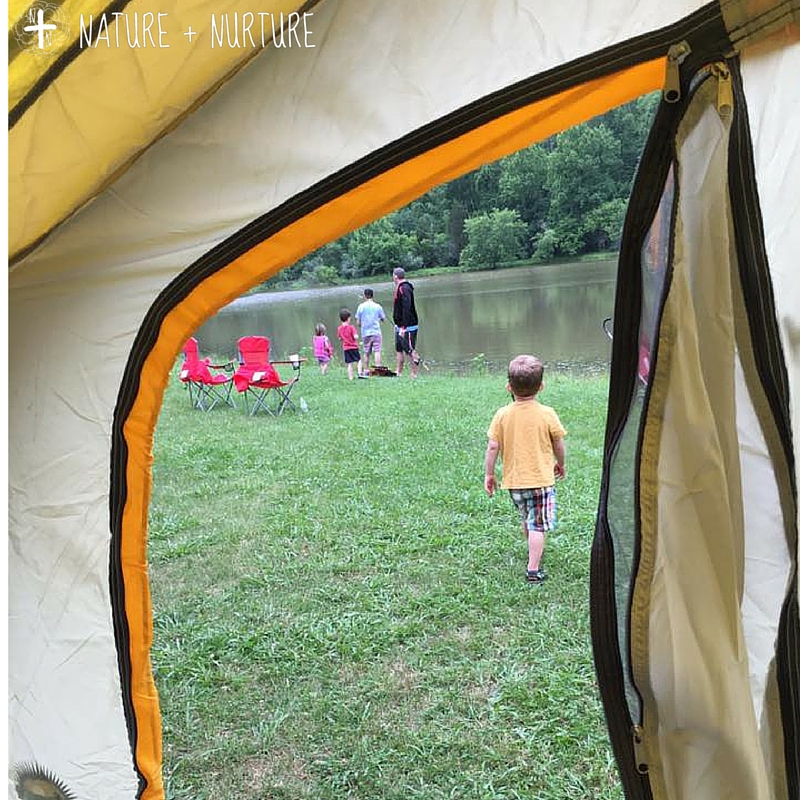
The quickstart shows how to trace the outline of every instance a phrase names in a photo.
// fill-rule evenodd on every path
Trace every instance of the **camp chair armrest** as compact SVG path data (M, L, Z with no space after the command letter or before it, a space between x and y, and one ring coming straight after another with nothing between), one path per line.
M306 363L308 361L307 357L301 356L293 357L280 360L272 360L269 362L273 365L291 365L294 369L299 370L302 364Z

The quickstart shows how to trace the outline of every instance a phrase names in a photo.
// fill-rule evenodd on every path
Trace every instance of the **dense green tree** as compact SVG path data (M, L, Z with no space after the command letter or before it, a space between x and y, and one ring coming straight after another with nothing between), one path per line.
M586 215L605 203L617 199L623 171L619 142L604 123L576 127L556 136L556 148L548 155L548 175L547 180L550 196L548 227L556 232L558 253L572 256L587 249Z
M622 198L615 198L588 212L584 219L584 239L590 251L604 251L618 248L620 241L624 219L627 208L627 201Z
M397 230L415 237L417 242L416 254L421 260L421 267L432 267L457 264L457 257L455 247L448 234L449 210L445 187L440 185L390 216Z
M446 184L446 194L449 205L459 205L464 209L466 216L470 216L478 210L479 202L477 190L475 184L475 173L473 172L461 176L453 180Z
M451 207L448 216L447 231L448 239L452 247L453 259L453 263L457 263L464 248L467 242L466 235L464 229L464 223L468 216L466 207L459 201L455 201Z
M467 269L496 268L499 264L517 259L525 252L523 242L527 229L518 212L510 209L495 209L490 212L481 214L468 218L464 223L468 242L461 254L459 264Z
M555 230L551 228L547 228L535 237L533 241L533 259L536 261L548 261L553 259L559 251L559 240L558 235Z
M319 284L330 284L334 282L329 271L332 270L337 278L349 276L347 249L348 237L346 236L325 245L301 259L293 265L283 270L274 278L269 281L268 285L290 284L301 278L308 283Z
M500 178L503 170L503 161L499 160L482 166L472 173L474 189L475 205L472 216L476 213L488 213L497 208Z
M527 226L526 255L531 254L534 237L546 228L546 220L549 203L547 176L548 155L542 147L535 145L508 156L500 162L501 170L498 182L498 202L503 207L516 209Z
M417 253L417 241L414 236L397 230L390 218L385 217L352 233L349 239L348 248L353 261L353 277L387 274L395 267L400 266L406 269L413 269L421 267L421 260Z
M534 259L538 261L544 261L552 259L558 256L574 256L583 253L585 240L583 225L581 219L573 217L565 217L556 220L555 224L547 228L534 239Z
M441 232L446 221L449 204L445 186L438 186L402 208L388 215L397 231L414 235L420 238L430 237L436 232Z
M289 283L299 279L312 284L328 283L341 279L387 274L395 265L410 269L460 264L465 269L485 268L522 257L544 260L618 248L630 188L659 98L657 93L636 100L578 126L433 189L405 207L306 256L269 282Z
M621 197L628 197L632 183L661 94L657 92L646 95L606 113L600 119L620 143L621 172L618 190Z
M311 268L304 271L303 275L306 280L313 285L323 286L328 285L338 285L342 280L338 271L334 266L318 263Z
M558 135L555 148L548 158L548 187L550 191L550 221L565 216L578 217L603 203L615 198L621 172L621 159L619 142L603 123L592 126L579 126Z

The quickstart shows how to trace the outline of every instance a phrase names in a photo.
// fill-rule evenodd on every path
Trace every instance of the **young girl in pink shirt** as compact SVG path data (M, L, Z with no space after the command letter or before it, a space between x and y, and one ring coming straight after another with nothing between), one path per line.
M322 374L326 374L328 370L330 361L333 354L333 348L331 343L326 334L326 328L324 324L318 323L315 327L315 332L312 341L313 349L313 353L319 365Z

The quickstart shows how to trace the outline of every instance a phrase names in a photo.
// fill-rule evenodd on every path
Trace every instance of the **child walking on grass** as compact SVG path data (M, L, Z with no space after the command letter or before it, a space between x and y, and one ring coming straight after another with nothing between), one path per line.
M339 315L342 324L337 328L337 336L342 343L345 364L347 365L348 377L350 380L354 380L353 368L353 364L357 364L358 378L367 377L362 374L362 367L361 354L358 343L358 334L356 328L350 321L351 314L347 308L342 308Z
M314 356L319 364L320 371L323 375L327 373L333 353L333 348L331 343L326 334L326 328L324 324L319 323L315 326L315 330L312 342Z
M543 364L536 356L520 354L509 363L507 389L513 396L513 402L496 411L488 431L488 444L485 455L485 470L484 487L491 497L496 489L495 466L499 455L503 465L502 488L509 490L511 498L520 513L523 531L528 543L527 581L538 585L547 577L541 565L546 533L553 530L556 524L556 501L555 480L566 476L564 438L567 433L554 410L539 403L537 396L543 387Z

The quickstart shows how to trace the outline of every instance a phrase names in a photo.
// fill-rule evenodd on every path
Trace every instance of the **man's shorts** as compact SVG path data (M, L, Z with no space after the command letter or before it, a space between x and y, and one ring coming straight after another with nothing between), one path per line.
M365 356L367 356L371 353L381 353L382 338L382 334L370 334L362 337L362 342Z
M528 531L534 531L543 533L554 530L556 526L556 491L554 486L529 489L510 489L509 492L513 502L519 511L523 523Z
M359 349L344 349L344 360L345 364L354 363L358 362L361 358L361 354Z
M417 330L406 330L404 334L401 335L400 331L396 327L395 332L395 352L411 354L416 349Z

